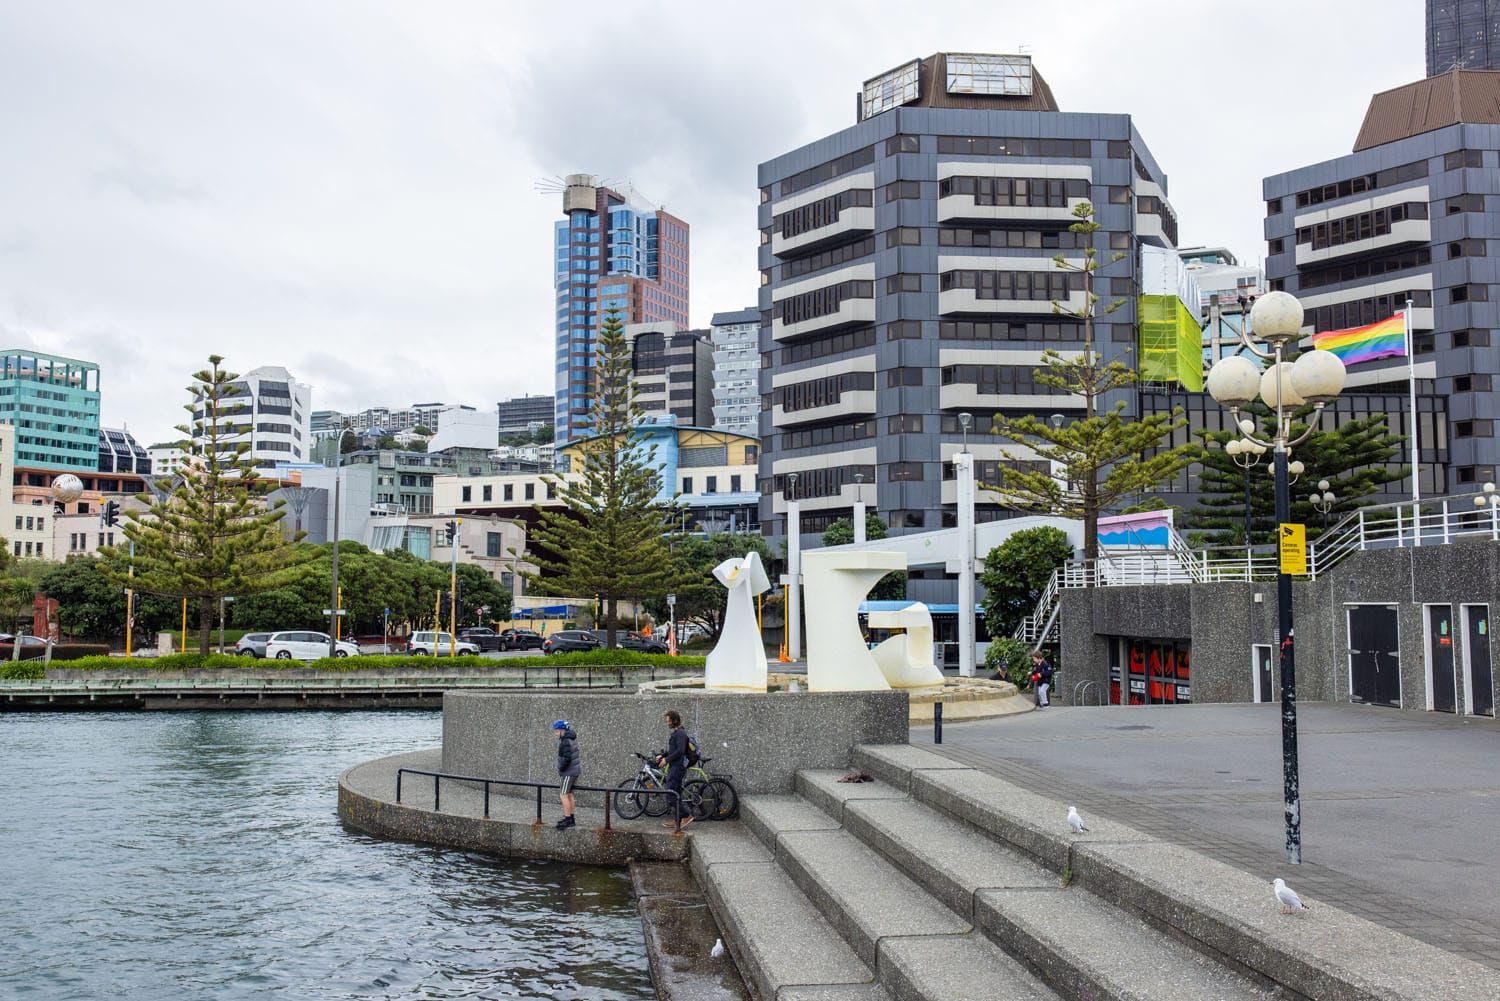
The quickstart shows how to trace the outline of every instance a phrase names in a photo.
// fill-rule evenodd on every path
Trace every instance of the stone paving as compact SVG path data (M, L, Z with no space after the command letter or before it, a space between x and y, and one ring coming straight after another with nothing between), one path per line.
M1293 887L1356 914L1500 971L1500 895L1494 892L1500 855L1500 732L1498 721L1354 706L1310 704L1299 707L1304 865L1292 868L1284 857L1279 711L1272 705L1067 708L947 727L940 753L1039 792L1075 803L1085 817L1111 818L1265 877L1284 876ZM913 727L912 743L931 747L931 727Z

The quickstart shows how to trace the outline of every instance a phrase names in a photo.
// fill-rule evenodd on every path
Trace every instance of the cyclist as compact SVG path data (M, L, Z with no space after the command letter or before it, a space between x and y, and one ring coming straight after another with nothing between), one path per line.
M681 827L686 827L693 819L684 808L681 798L683 782L688 767L695 762L690 760L689 736L683 728L679 711L669 708L663 718L671 733L666 751L656 762L667 769L666 787L676 794L671 800ZM670 828L677 825L667 820L662 826Z
M581 758L577 745L576 734L566 720L558 720L551 726L558 739L557 771L560 777L559 796L564 815L555 826L560 830L575 826L575 797L571 790L574 783L581 773Z

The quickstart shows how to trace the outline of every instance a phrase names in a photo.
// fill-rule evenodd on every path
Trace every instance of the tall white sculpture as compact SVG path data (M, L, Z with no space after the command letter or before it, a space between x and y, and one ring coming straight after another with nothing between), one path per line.
M903 629L905 633L885 640L872 651L874 658L887 681L894 688L914 688L942 686L944 678L933 657L933 627L930 611L924 603L916 602L894 611L872 611L867 615L870 628Z
M771 586L757 552L752 552L741 558L730 558L714 568L713 574L728 590L726 612L719 642L707 658L705 684L706 689L767 691L767 664L763 642L754 611L753 598Z
M814 606L807 617L808 689L814 691L886 690L892 687L865 644L858 623L858 609L871 587L888 572L906 569L905 555L898 552L870 551L816 551L801 555L807 593L813 597Z

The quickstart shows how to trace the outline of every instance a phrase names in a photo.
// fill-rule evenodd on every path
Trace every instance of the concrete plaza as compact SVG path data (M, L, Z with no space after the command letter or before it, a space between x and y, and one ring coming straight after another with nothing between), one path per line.
M942 754L1077 805L1084 816L1109 817L1271 879L1279 875L1308 895L1500 970L1500 785L1500 722L1350 705L1308 704L1299 707L1304 865L1292 868L1284 856L1279 706L1263 704L1061 708L993 720L960 723L946 727ZM931 727L916 727L912 743L931 747Z

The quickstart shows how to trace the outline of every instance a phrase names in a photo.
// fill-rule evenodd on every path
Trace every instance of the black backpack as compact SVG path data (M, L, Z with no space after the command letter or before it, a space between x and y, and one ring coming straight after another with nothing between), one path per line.
M686 733L685 760L687 767L694 767L698 765L700 758L698 748L698 744L695 737L689 733Z

